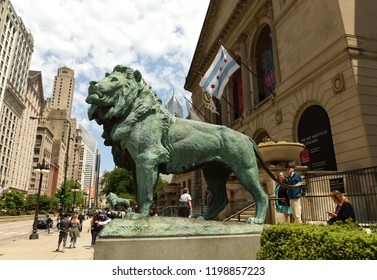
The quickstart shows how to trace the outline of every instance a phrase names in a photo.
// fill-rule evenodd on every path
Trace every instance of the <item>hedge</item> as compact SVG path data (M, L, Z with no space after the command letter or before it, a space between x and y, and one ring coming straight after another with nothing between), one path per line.
M264 228L261 235L260 244L260 249L257 253L257 260L377 260L377 233L372 229L372 233L368 233L360 227L352 223L345 224L338 222L331 226L325 225L301 224L297 223L289 224L288 223L269 226Z

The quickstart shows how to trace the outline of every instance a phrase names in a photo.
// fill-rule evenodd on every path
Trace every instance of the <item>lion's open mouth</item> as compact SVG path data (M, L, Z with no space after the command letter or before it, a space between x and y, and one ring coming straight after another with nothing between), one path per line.
M106 114L111 108L113 105L113 100L111 96L105 95L100 91L96 90L93 86L89 86L89 95L85 100L88 104L92 104L89 108L88 113L89 120L93 120L95 119L98 124L102 124L102 120L103 120Z

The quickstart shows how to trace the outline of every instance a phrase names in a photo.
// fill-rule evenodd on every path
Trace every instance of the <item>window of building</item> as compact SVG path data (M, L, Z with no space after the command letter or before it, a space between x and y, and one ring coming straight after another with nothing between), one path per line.
M267 24L262 30L258 37L256 49L257 67L258 96L259 98L258 103L263 101L265 99L275 90L276 84L275 74L273 53L272 48L272 41L270 35L271 31L269 26Z

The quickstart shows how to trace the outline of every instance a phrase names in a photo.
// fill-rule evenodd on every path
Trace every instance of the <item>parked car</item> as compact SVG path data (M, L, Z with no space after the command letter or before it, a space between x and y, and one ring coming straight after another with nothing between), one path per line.
M40 217L42 218L38 218L37 228L40 229L46 229L47 225L47 217ZM53 225L53 222L51 222L51 229Z

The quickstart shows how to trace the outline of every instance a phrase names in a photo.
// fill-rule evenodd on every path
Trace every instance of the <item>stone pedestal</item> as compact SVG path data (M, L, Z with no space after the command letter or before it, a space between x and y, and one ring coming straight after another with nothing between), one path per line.
M260 234L247 234L243 235L207 236L175 237L143 238L128 238L120 239L114 238L97 240L94 252L94 260L255 260L258 251L260 247Z
M94 254L95 260L173 260L225 260L230 259L251 260L256 259L256 255L260 247L260 235L263 229L264 225L254 225L243 223L231 222L208 221L183 218L159 217L154 217L138 220L132 220L131 216L130 219L115 219L106 225L96 243Z

